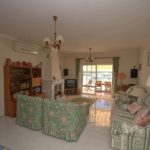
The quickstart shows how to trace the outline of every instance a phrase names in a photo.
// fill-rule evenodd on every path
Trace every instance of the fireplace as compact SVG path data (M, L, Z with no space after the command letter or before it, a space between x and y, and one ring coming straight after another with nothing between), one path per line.
M45 52L45 55L42 55L45 57L43 61L43 82L42 91L45 92L46 97L50 99L50 100L59 99L64 92L64 79L61 78L61 74L60 67L59 59L58 55L59 51L57 48L52 47L50 50L48 48Z
M63 85L59 84L56 84L54 87L54 99L57 99L57 97L62 95L61 86Z
M55 100L60 99L60 98L64 93L64 80L62 79L60 80L43 80L43 91L45 94L46 98L49 98L51 100Z

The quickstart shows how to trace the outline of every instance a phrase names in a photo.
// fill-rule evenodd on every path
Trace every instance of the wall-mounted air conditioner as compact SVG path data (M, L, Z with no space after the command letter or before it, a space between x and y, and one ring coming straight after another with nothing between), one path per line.
M40 47L36 45L32 44L22 41L17 41L15 40L13 44L14 48L12 48L16 51L25 53L29 54L38 55L39 53L39 49Z

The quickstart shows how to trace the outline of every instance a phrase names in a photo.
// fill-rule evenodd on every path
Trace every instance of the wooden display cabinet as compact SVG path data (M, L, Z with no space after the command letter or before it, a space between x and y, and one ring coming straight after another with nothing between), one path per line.
M41 68L34 67L33 69L32 67L32 95L41 95L42 91L42 76L41 78L42 73Z
M4 65L4 96L5 114L6 116L15 117L16 115L16 93L21 93L29 95L33 95L38 94L40 93L42 89L41 76L41 68L39 68L35 69L31 67L25 67L8 65ZM33 92L37 86L38 88L39 86L40 90L39 93ZM38 72L35 71L39 70L38 71Z

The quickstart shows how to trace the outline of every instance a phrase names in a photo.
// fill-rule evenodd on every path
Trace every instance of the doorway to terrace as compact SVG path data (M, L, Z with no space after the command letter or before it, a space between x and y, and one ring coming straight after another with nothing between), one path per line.
M95 64L93 65L83 65L83 69L82 84L82 93L85 94L93 94L91 95L103 94L108 93L106 94L111 94L112 86L112 69L113 69L111 64L107 64L103 65L99 64Z

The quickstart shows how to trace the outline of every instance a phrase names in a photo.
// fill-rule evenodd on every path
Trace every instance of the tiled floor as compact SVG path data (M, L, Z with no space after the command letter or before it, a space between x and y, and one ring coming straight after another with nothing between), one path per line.
M100 126L105 126L109 127L110 125L110 114L111 108L113 101L113 97L112 99L111 93L101 92L100 92L95 95L87 95L83 94L82 96L87 97L95 98L97 99L95 103L90 107L89 114L89 122L93 124L93 125ZM80 97L78 96L67 96L67 99L70 99L76 97Z
M4 117L0 117L0 144L5 145L13 150L46 150L50 149L59 150L105 150L111 150L110 145L110 139L111 141L110 135L109 124L109 120L111 101L110 99L106 100L102 98L98 97L97 101L96 101L95 105L92 105L90 109L92 114L90 115L92 116L90 122L88 122L85 128L78 141L74 142L67 142L63 140L58 139L51 136L44 135L42 132L34 131L30 129L22 127L16 124L14 119L8 117L2 116ZM68 99L75 97L73 96L69 96Z
M44 134L40 131L36 131L17 125L14 118L12 118L4 116L0 117L0 144L4 145L11 149L12 150L112 150L110 147L110 142L111 140L109 127L96 126L88 122L79 139L75 142L69 142L50 136L48 136Z
M110 124L110 116L111 106L111 102L106 101L102 99L98 99L90 108L89 113L89 122L90 122L96 125L97 126L109 126Z

